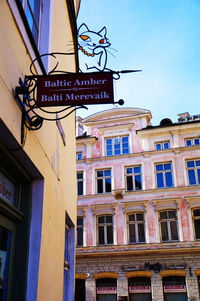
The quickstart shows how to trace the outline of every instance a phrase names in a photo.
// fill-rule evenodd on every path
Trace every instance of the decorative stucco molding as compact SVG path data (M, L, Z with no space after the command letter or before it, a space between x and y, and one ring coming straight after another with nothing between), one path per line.
M200 276L200 269L196 269L198 270L195 270L195 274L196 276Z
M130 271L132 272L128 272L125 274L127 278L138 277L150 277L148 278L152 277L152 272L148 271Z
M122 202L121 205L123 209L123 213L125 214L127 213L139 211L141 212L145 212L147 208L148 202L146 199L145 201L141 201L127 202Z
M94 274L94 278L96 279L107 278L112 278L117 279L118 277L118 273L110 272L102 272Z
M86 280L88 278L88 274L76 273L75 275L75 279L81 279Z
M86 206L78 206L77 209L77 216L81 216L85 217L88 209L88 205L84 205Z
M186 271L184 270L164 270L166 271L161 271L160 274L161 277L174 276L180 276L185 277L186 275Z
M152 200L152 202L154 205L154 207L156 211L171 209L175 209L175 210L179 208L179 204L180 200L178 199L174 199L174 198L172 199L166 198L164 199Z
M116 213L117 205L116 203L110 204L111 203L107 204L96 204L91 206L93 213L93 215L108 214L113 214L115 215Z

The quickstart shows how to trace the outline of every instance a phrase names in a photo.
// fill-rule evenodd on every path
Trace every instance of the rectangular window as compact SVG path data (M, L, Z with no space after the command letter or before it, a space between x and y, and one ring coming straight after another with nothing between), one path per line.
M21 0L25 13L28 23L34 39L36 43L36 45L38 45L39 37L40 26L40 22L41 16L40 17L41 12L42 0L25 0L23 1Z
M145 238L144 221L144 214L142 213L136 213L128 215L128 224L129 242L130 244L135 243L143 243L145 242Z
M104 216L98 216L97 219L97 230L98 244L101 245L106 245L113 244L113 216L111 215L108 215Z
M176 211L174 210L170 210L168 211L164 211L160 212L160 220L161 236L162 242L177 241L178 241L178 233L177 222L177 218Z
M142 188L142 179L141 166L139 165L140 166L127 167L125 170L126 186L126 190L128 191L141 190Z
M173 182L173 178L172 163L170 162L166 162L168 163L163 163L157 164L155 165L156 179L157 188L167 188L172 187L174 186Z
M200 145L200 137L196 137L198 138L194 138L186 139L185 141L185 145L189 147L190 146L196 146Z
M163 150L171 148L170 147L170 142L168 141L165 141L161 142L155 143L155 149L158 150Z
M83 217L77 217L77 247L79 247L83 246Z
M82 152L77 152L76 155L76 160L82 160Z
M194 225L195 237L196 240L200 240L200 208L195 208L197 209L193 209L192 216L193 214L193 221Z
M107 169L103 170L98 170L96 173L96 180L97 190L97 194L106 193L107 193L111 192L112 188L111 187L111 169Z
M187 170L188 178L189 185L199 185L200 183L200 160L189 160L191 161L187 161L186 166Z
M106 139L106 156L119 155L124 154L128 154L129 152L129 136L121 136L119 137L115 137Z
M83 185L84 183L83 172L77 172L77 192L78 196L82 196L83 194Z

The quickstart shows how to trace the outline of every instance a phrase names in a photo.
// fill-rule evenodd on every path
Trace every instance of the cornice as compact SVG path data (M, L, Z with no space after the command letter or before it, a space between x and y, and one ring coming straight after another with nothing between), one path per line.
M104 161L117 160L121 160L124 158L129 158L131 159L137 157L143 156L144 158L148 158L152 155L167 154L178 155L183 152L191 152L191 150L195 151L196 150L200 150L200 146L192 146L190 147L180 147L172 148L164 150L158 150L146 151L135 153L131 153L123 155L104 156L103 157L93 158L87 158L83 160L80 161L82 162L86 162L92 164L92 162L99 161L99 160ZM82 144L84 144L83 142ZM78 165L78 162L77 163Z
M169 257L175 255L188 256L186 255L193 256L200 253L200 242L180 242L175 244L171 242L171 246L168 244L143 244L140 246L135 247L131 245L124 246L115 246L93 247L88 247L77 249L76 254L77 259L86 258L108 258L112 257L112 258L116 257L125 258L131 256L136 256L136 259L138 256L145 257L149 257L153 258L159 256L165 256L167 253Z

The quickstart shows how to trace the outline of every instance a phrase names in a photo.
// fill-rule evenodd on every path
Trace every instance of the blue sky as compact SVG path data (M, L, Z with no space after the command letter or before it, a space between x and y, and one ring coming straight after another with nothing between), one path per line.
M150 110L153 116L152 121L152 125L158 125L161 119L166 118L171 118L173 122L177 122L177 113L189 112L191 115L200 114L200 19L200 0L81 0L80 10L77 23L79 27L82 23L86 23L90 30L99 31L105 25L107 29L107 36L111 43L111 47L118 51L111 50L114 56L110 55L108 57L107 67L113 70L136 69L141 69L143 72L122 75L119 81L114 81L115 101L118 101L121 97L125 102L124 107L136 107ZM84 117L102 110L113 108L113 105L99 105L95 106L88 106L88 111L81 109L76 114Z

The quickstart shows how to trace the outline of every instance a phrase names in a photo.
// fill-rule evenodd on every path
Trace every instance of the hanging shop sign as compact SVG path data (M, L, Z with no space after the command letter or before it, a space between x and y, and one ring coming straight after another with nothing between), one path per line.
M186 292L186 286L184 285L164 285L164 292Z
M117 292L117 288L115 287L97 287L97 294L116 294Z
M143 286L129 286L129 293L150 293L151 291L151 287L147 285Z
M86 104L107 104L114 103L113 94L113 76L111 72L96 72L92 73L87 73L60 75L52 75L42 76L38 78L37 85L37 103L38 107L59 106L74 105L74 106Z

